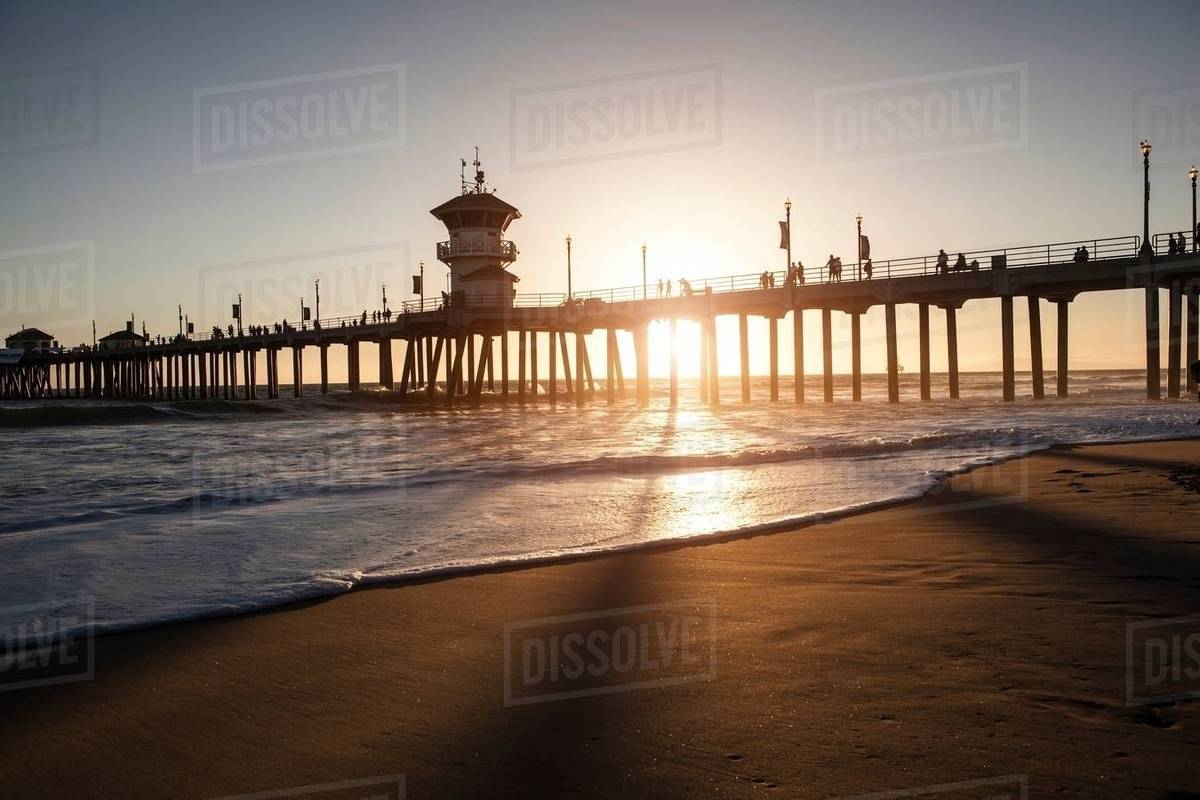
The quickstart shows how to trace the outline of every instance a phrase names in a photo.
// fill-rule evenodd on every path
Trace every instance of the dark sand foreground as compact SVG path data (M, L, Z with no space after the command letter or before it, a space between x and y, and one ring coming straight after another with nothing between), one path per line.
M788 533L374 589L266 614L191 624L99 639L94 681L0 694L0 797L208 798L403 773L409 797L839 797L1009 776L1027 776L1030 797L1186 797L1200 790L1200 699L1135 707L1126 703L1126 624L1200 613L1200 441L1063 449L957 477L940 494L909 504ZM504 626L530 619L698 599L715 608L715 675L677 684L514 706L505 705ZM1004 796L1010 782L934 796ZM624 674L604 685L628 689Z

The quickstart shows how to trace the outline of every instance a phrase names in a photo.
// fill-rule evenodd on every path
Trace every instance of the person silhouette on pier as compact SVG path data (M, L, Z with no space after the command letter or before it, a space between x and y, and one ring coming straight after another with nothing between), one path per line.
M872 260L868 257L863 263L862 271L865 279L871 279L873 275L873 267Z
M954 271L964 271L968 269L968 265L965 256L962 252L959 252L956 257L956 261L953 268Z
M668 298L672 297L672 281L667 278L665 288L665 296Z
M948 255L944 249L939 249L936 264L937 272L941 274L947 274L949 270L949 259Z
M1169 234L1168 251L1168 256L1175 256L1178 252L1176 240L1173 234Z
M664 297L664 281L660 278L657 283L657 297L660 299Z

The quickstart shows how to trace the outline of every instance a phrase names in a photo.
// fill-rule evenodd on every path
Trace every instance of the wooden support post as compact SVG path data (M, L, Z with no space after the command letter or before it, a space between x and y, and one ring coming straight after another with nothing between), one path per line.
M947 338L948 389L949 399L959 399L959 372L957 338L956 308L948 305L945 309Z
M648 407L650 399L649 374L648 329L644 326L636 329L635 340L637 367L637 391L639 407Z
M207 360L208 356L204 353L200 353L198 357L198 374L199 396L202 399L207 399L209 391L208 380ZM151 390L150 384L149 367L149 360L146 364L147 371L145 391L148 395Z
M577 408L583 408L585 401L585 362L584 335L578 328L575 332L575 347L576 355L575 362L576 366L575 397L575 403Z
M323 343L319 344L321 392L323 394L328 394L328 388L329 384L328 375L328 344Z
M401 379L399 392L402 396L406 396L410 388L414 383L414 376L416 360L414 357L415 347L415 339L410 336L406 341L404 361L403 360Z
M700 364L699 397L701 403L707 403L709 396L709 362L708 353L709 349L708 338L708 326L704 321L700 321L699 340L700 338Z
M623 366L619 348L615 334L614 335L614 358L617 380L617 388L618 394L621 399L625 399L627 395L623 371Z
M712 407L717 408L720 404L720 394L717 333L717 318L713 316L708 319L709 332L708 341L708 353L710 385L709 390L709 401Z
M395 389L393 370L392 351L392 341L388 336L383 336L380 341L378 350L379 364L379 376L380 384L382 388L390 391Z
M465 336L466 356L466 370L464 374L464 380L468 385L474 380L475 372L476 356L475 337L473 333L468 332ZM460 385L460 393L463 393L462 388ZM469 389L474 387L467 387Z
M495 392L493 360L493 336L489 334L484 339L483 346L486 351L486 378L488 390L491 394Z
M1169 399L1180 399L1181 385L1180 378L1182 354L1182 288L1179 280L1174 280L1169 288L1168 301L1168 374L1167 378L1168 394Z
M526 384L527 338L525 329L518 329L518 399L520 403L524 403L526 395Z
M805 382L804 349L803 310L797 306L793 311L793 357L794 387L794 402L801 405L805 400Z
M501 397L508 400L509 394L509 352L508 347L509 333L506 328L500 335L501 350L500 363L501 385Z
M748 318L746 314L740 314L738 319L739 327L741 390L741 401L748 404L751 399L751 390L749 356L748 327Z
M303 373L303 363L302 356L303 348L295 345L292 350L293 394L296 399L302 397Z
M1002 334L1002 371L1003 399L1010 402L1015 400L1015 355L1013 333L1013 296L1004 294L1001 298Z
M477 369L473 377L473 383L471 393L474 402L478 403L482 393L484 382L490 361L491 340L491 336L484 336L481 339L478 363Z
M467 345L467 334L459 334L454 351L453 362L447 382L447 387L458 387L462 380L464 351ZM446 404L451 405L455 396L455 392L449 390L446 395Z
M1069 364L1068 360L1069 352L1068 344L1069 340L1068 334L1069 324L1069 300L1057 300L1056 304L1057 314L1057 360L1056 364L1057 396L1061 398L1067 398L1068 391Z
M445 337L439 335L434 343L433 337L427 337L429 358L426 373L426 391L428 399L433 399L435 395L437 379L445 341Z
M595 386L587 343L587 335L581 332L577 334L579 336L577 360L577 381L582 383L586 376L587 396L589 400L595 398Z
M859 402L862 398L861 334L861 313L851 313L851 345L852 389L852 401Z
M557 358L558 338L554 329L549 330L548 353L548 374L547 393L549 401L554 406L557 402ZM567 362L564 352L564 366Z
M894 303L885 303L885 310L886 346L888 377L888 397L889 403L898 403L900 399L899 387L898 352L896 322L896 309Z
M536 330L530 330L530 393L533 400L536 400L539 392L538 377L537 333ZM553 337L553 332L550 333L551 337Z
M424 387L426 384L425 376L427 367L430 357L426 343L428 338L418 335L413 340L415 352L414 355L414 387Z
M823 367L823 379L824 403L833 403L833 376L832 353L832 334L831 309L823 307L822 312Z
M1146 338L1146 390L1148 399L1161 399L1160 330L1159 305L1158 291L1157 287L1147 287L1145 291L1145 302L1146 312L1145 316Z
M1031 294L1028 298L1028 311L1030 336L1032 390L1034 399L1043 399L1045 395L1044 388L1044 371L1040 311L1040 298Z
M1200 359L1200 293L1200 287L1192 284L1187 287L1185 297L1187 308L1187 338L1186 351L1187 391L1189 395L1198 392L1197 382L1191 376L1190 365Z
M920 400L927 401L931 399L931 373L929 312L929 306L925 303L918 303L919 327L919 355L920 377Z
M615 369L616 347L616 337L614 329L608 328L606 331L606 403L611 406L615 400Z
M558 331L557 334L561 348L562 361L566 391L569 395L574 389L574 384L572 378L572 373L565 331ZM555 332L551 331L551 338L555 337Z
M678 405L678 362L676 348L676 335L677 321L675 317L671 317L669 321L669 356L670 360L669 401L671 407L675 409Z

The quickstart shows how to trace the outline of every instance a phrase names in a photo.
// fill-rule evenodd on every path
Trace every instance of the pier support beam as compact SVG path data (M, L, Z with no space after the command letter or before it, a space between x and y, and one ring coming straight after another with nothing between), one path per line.
M1157 287L1147 287L1145 291L1146 362L1146 385L1147 399L1161 399L1160 350L1161 345L1160 336L1159 301Z
M748 335L748 318L746 314L739 314L739 323L740 362L741 382L741 401L749 404L751 395L750 388L749 348ZM775 372L774 364L772 364L772 376Z
M1037 399L1043 399L1045 395L1044 386L1044 372L1041 327L1040 310L1040 298L1031 294L1028 298L1028 313L1029 323L1032 385L1033 397Z
M959 399L959 376L956 307L948 306L945 310L947 338L948 388L949 399Z
M1189 366L1200 358L1200 293L1200 287L1193 285L1189 285L1185 292L1187 324L1186 362L1185 367L1187 374L1187 391L1189 395L1198 391L1197 383L1192 378Z
M670 379L669 402L672 409L678 406L678 364L676 348L676 333L677 321L673 316L669 322Z
M767 317L767 325L770 332L771 378L771 403L779 403L779 320L774 317Z
M506 401L509 396L509 367L508 330L503 330L500 335L501 351L500 365L501 387L501 397Z
M1001 298L1002 346L1002 369L1003 397L1004 401L1015 401L1015 357L1013 331L1013 296L1004 294Z
M302 357L303 347L292 347L293 397L298 398L302 396L303 374L303 362Z
M320 367L321 389L321 394L328 394L328 344L322 344L319 346L320 358Z
M719 369L718 359L717 326L716 316L711 316L707 322L709 329L708 344L709 342L708 354L710 385L709 397L710 405L715 408L719 406L720 402Z
M823 307L822 312L823 371L824 403L833 403L833 376L832 353L832 330L831 309Z
M575 403L577 408L583 408L585 403L585 391L586 355L584 334L579 330L575 330L575 337L576 366Z
M805 400L805 391L804 380L805 376L804 353L803 309L797 307L793 311L793 362L794 382L794 402L801 405Z
M920 400L925 401L931 400L930 336L929 305L921 302L918 306L919 326L919 356L920 378Z
M856 312L851 314L851 344L852 378L852 401L857 402L862 400L861 338L861 314Z
M390 391L395 389L393 372L392 353L392 340L386 336L381 338L379 345L379 378L381 387Z
M350 391L355 392L359 391L361 387L360 366L360 350L358 341L352 339L347 343L348 355L348 381Z
M455 341L452 362L448 358L448 369L447 390L445 400L447 406L453 404L455 396L458 392L458 387L462 384L464 361L464 352L468 343L466 334L460 334Z
M617 355L616 335L614 329L608 328L606 332L606 376L605 380L606 404L611 406L615 401L615 359ZM672 349L675 343L672 335Z
M1182 354L1182 293L1180 281L1174 280L1169 288L1168 303L1168 374L1167 379L1168 397L1172 399L1180 399L1180 378Z
M526 373L527 351L527 338L525 329L518 329L518 401L523 404L526 398Z
M708 349L708 328L704 321L700 321L699 325L700 355L700 360L699 398L701 403L707 403L709 396L709 385L708 372L709 368Z
M888 399L890 403L899 403L899 396L898 348L897 346L896 311L894 303L886 303L885 310L886 346L888 377Z
M530 330L530 392L532 400L536 400L539 392L538 377L537 333L536 330Z
M649 376L648 329L643 326L635 330L635 342L637 366L637 394L639 407L648 407L650 398Z
M566 392L569 394L577 388L578 388L573 380L568 345L565 331L558 331L558 338L561 350L562 362ZM576 359L576 371L579 372L579 366L578 359ZM552 332L551 337L555 335Z
M1057 354L1056 369L1057 397L1064 398L1068 397L1069 355L1068 335L1069 329L1069 301L1059 299L1056 303L1057 317Z
M558 339L555 332L552 328L549 332L548 351L548 365L547 396L551 405L557 404L557 394L558 390L557 383L557 355ZM567 363L565 351L563 355L564 367Z

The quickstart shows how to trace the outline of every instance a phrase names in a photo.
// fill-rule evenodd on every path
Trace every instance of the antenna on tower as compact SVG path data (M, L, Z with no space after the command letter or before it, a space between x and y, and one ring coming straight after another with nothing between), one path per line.
M484 172L480 169L481 165L479 158L479 150L478 146L475 146L475 159L473 163L475 170L475 193L483 193L484 189Z
M468 193L468 186L465 177L465 170L467 163L465 159L460 158L460 177L461 193L464 195Z

